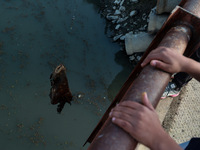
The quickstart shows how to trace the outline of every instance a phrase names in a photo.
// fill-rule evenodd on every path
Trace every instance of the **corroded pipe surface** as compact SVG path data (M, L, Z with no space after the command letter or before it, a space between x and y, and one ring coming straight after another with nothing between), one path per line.
M149 65L142 70L142 71L136 80L135 80L127 91L122 99L122 101L130 100L134 101L141 102L141 95L143 92L147 92L150 100L154 107L156 107L157 103L158 103L163 92L170 79L170 74L154 68ZM110 119L108 119L97 135L92 143L88 149L89 150L132 150L136 147L137 143L130 135L125 132L120 128L112 123ZM167 47L172 48L180 53L183 53L186 48L190 38L191 32L189 27L182 25L184 26L179 26L171 28L169 31L159 45L159 46L163 46Z
M191 13L197 16L198 17L200 17L200 9L199 11L200 5L200 1L198 0L184 0L185 5L184 3L183 8L190 12Z
M122 101L129 100L133 100L138 102L142 102L140 98L142 92L146 91L150 100L155 108L158 103L163 92L170 79L170 74L154 68L150 66L146 66L139 75L129 87L124 95L121 99ZM132 150L137 146L137 141L136 141L120 128L113 124L108 118L101 128L93 141L88 149L89 150ZM164 46L172 48L182 54L186 48L194 48L190 46L197 44L195 39L193 39L198 37L196 35L192 36L189 47L187 47L191 34L190 28L184 25L180 25L181 23L185 24L184 20L176 23L177 26L170 29L168 33L163 36L161 32L159 35L163 37L161 43L158 38L156 42L160 45L149 45L153 49L160 46ZM200 9L198 9L200 6L200 0L182 0L180 5L189 12L194 14L186 16L190 18L185 18L187 24L192 23L194 29L193 34L199 33L199 27L195 25L194 21L199 22L198 17L200 17ZM176 22L180 16L176 16L172 21ZM194 15L198 16L195 18Z

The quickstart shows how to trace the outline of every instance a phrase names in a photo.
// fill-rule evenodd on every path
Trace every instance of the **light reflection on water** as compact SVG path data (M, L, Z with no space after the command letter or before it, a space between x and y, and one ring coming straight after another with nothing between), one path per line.
M83 148L82 146L85 141L96 125L102 115L127 77L131 70L125 55L119 51L119 46L110 42L104 33L105 20L101 19L96 5L92 4L93 1L79 0L70 1L60 0L2 0L0 3L0 16L1 20L0 25L0 92L1 99L0 110L0 141L1 149L6 150L18 149L41 150L46 149L50 150L63 149L71 150L86 149L88 145ZM62 62L66 66L69 84L71 90L74 96L74 100L71 107L67 103L61 114L57 114L56 107L50 104L49 94L50 84L49 77L54 67ZM77 98L78 94L82 98Z

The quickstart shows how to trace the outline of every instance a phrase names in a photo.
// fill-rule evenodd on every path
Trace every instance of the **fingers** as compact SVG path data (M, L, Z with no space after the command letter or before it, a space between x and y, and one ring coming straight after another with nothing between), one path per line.
M143 108L142 104L138 103L139 102L129 101L125 101L121 102L118 106L125 107L127 110L127 108L136 109L141 109L142 106Z
M168 48L164 47L160 47L158 48L157 48L150 52L149 54L142 63L141 66L144 67L145 66L153 60L160 60L164 59L166 54L169 50Z
M145 112L150 111L154 111L154 109L152 105L147 96L147 94L145 91L142 95L142 101L143 105L137 102L131 101L125 101L119 104L114 108L112 110L109 115L111 116L109 117L114 117L116 119L126 120L127 122L132 123L130 122L134 119L132 118L138 118L138 117L140 118L142 113Z
M145 59L142 63L141 66L143 67L147 65L149 62L150 64L150 61L154 59L158 59L157 55L152 53L150 53Z
M154 109L150 101L149 100L146 92L142 93L142 102L144 105L145 106L149 108L150 110L154 110Z
M153 60L150 62L150 66L151 65L157 68L164 70L166 70L166 69L168 66L169 65L161 61L157 60Z
M132 124L130 122L117 118L113 117L112 120L113 123L117 125L123 129L128 133L131 133L133 129Z
M168 63L164 62L157 60L152 60L150 63L150 65L157 68L170 73L174 73L169 69L172 67L168 66L171 64L166 64Z
M133 106L135 107L130 107L122 105L124 103L121 103L121 104L117 106L111 110L110 115L113 114L111 115L116 114L115 116L117 117L121 117L122 118L127 117L125 116L120 115L123 113L128 115L132 115L136 109L138 107Z

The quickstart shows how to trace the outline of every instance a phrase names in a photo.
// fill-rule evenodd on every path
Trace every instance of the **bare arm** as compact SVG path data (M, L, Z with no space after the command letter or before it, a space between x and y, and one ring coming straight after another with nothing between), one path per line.
M149 63L153 66L163 70L170 73L185 72L189 74L199 81L200 81L200 63L195 61L180 54L176 52L171 49L164 47L159 47L151 52L143 62L141 65L143 67Z
M194 60L187 58L185 59L186 63L185 61L185 66L182 71L183 72L185 72L189 74L193 77L200 82L200 63Z
M177 143L165 132L160 123L158 116L153 107L149 101L145 92L142 96L143 105L136 102L130 101L125 101L116 106L111 112L110 115L111 119L112 117L112 122L114 123L123 129L139 142L145 145L151 149L154 150L181 150L181 149Z

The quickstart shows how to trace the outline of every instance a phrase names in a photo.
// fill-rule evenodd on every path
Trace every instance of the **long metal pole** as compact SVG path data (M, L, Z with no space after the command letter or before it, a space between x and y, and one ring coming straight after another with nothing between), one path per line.
M170 79L170 74L160 70L154 68L149 65L145 67L137 78L131 85L127 91L121 101L131 100L141 102L141 93L147 92L150 100L154 107L157 105L164 90ZM107 119L100 131L98 133L88 149L89 150L132 150L136 147L137 143L129 134L125 132L120 128L112 123L110 119ZM189 27L185 25L179 25L172 28L168 31L163 39L158 46L159 47L164 46L170 48L172 48L178 52L182 54L185 50L188 44L189 40L191 36L191 31ZM200 10L196 9L200 6L200 2L197 0L189 0L184 4L184 8L188 10L197 15L200 15Z
M141 95L143 92L147 92L150 100L154 107L156 107L157 103L158 103L163 92L170 79L170 74L154 68L148 65L142 71L138 77L132 84L122 99L122 101L131 100L139 102L141 102ZM92 143L89 148L89 150L132 150L136 147L137 143L130 135L125 132L120 128L112 123L110 119L108 119L105 123L101 130L100 130L98 135L97 135ZM183 53L188 43L190 35L190 30L191 29L186 26L177 26L179 27L175 27L170 30L162 41L159 46L163 46L172 48L181 53Z

